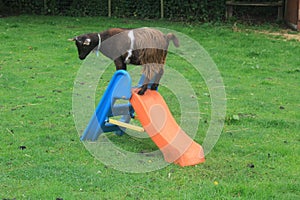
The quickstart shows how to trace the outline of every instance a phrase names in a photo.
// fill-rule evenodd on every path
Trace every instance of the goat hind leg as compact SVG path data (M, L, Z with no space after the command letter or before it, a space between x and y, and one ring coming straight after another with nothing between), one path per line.
M149 78L145 77L143 84L138 92L139 95L144 95L144 94L148 88L148 85L150 81L149 82Z
M141 89L138 91L138 95L144 95L145 91L146 92L148 85L149 84L145 84L143 85L142 85Z
M155 75L155 79L151 87L151 90L157 90L157 89L159 85L160 80L164 72L164 70L162 67L159 72L160 73L158 73Z

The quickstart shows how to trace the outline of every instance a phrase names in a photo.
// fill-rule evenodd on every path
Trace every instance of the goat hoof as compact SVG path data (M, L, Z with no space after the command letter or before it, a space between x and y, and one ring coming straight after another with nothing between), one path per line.
M142 90L144 89L142 89L138 91L138 95L144 95L145 91Z
M144 95L145 91L146 93L147 88L147 84L144 84L138 92L138 95Z
M157 89L159 85L160 84L153 83L151 86L151 90L157 90Z

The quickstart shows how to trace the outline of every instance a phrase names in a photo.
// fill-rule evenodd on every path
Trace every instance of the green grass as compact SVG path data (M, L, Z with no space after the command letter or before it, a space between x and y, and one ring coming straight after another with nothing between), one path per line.
M233 32L229 24L214 26L209 24L191 25L161 21L141 21L121 19L49 17L35 16L0 18L0 36L2 44L0 50L0 137L0 198L17 199L151 199L299 199L300 195L299 187L300 117L299 91L300 81L300 43L293 40L287 42L282 37L259 34L252 31L256 27L244 27L248 31ZM172 164L160 170L146 173L136 174L121 172L104 165L90 154L79 140L72 114L72 96L74 80L82 62L78 59L74 44L67 41L68 38L84 33L104 30L110 27L163 27L184 33L198 42L207 50L217 65L222 75L226 90L227 100L227 113L222 134L214 149L206 157L206 162L197 166L182 168ZM191 81L199 100L201 111L199 131L195 140L201 144L210 119L210 101L205 83L199 76L195 75L189 65L170 53L168 59L169 65L175 68ZM149 140L135 139L126 135L119 137L111 136L115 142L132 151L151 150L157 147ZM172 93L164 87L161 92L165 97L175 117L179 117L176 100L172 105ZM101 88L96 95L98 100L101 95ZM22 150L21 145L27 148Z

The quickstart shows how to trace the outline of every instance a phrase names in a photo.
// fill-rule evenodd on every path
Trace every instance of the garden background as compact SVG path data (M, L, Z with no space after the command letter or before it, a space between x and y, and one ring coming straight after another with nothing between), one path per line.
M46 5L49 10L45 13L43 1L32 1L32 6L41 5L40 10L28 9L20 4L30 2L20 0L8 7L15 12L1 12L0 25L0 35L1 41L0 58L0 199L154 199L300 199L299 169L300 137L300 113L299 94L300 52L299 33L286 28L280 23L249 24L238 20L226 22L217 18L213 20L205 20L201 14L189 15L200 19L192 23L185 17L181 20L179 11L177 17L171 19L166 11L166 19L158 20L160 13L146 19L139 19L142 12L133 17L131 11L128 15L113 11L113 18L104 17L108 14L103 11L103 16L81 16L75 13L69 15L58 11L58 6ZM209 54L216 64L223 78L227 100L227 109L224 128L216 146L206 157L206 162L200 165L182 168L173 164L157 171L136 174L119 171L102 163L88 152L80 140L74 122L72 110L72 98L75 78L83 62L78 59L75 44L66 40L82 33L103 31L111 27L163 27L183 33L198 42ZM210 120L210 96L203 79L185 62L176 55L168 54L167 64L182 73L195 89L201 112L199 130L194 140L201 144ZM125 135L121 137L111 134L111 138L116 144L139 153L155 150L152 140L143 140ZM99 84L96 97L99 101L104 88L103 84L109 83L109 77L104 77ZM171 110L176 111L176 102L169 98L165 88L161 93L166 98ZM202 4L208 8L203 10L211 17L210 4ZM112 74L115 68L111 67L107 74ZM216 16L223 17L224 12L220 13L216 12ZM44 1L56 3L65 1ZM86 1L87 4L95 1Z

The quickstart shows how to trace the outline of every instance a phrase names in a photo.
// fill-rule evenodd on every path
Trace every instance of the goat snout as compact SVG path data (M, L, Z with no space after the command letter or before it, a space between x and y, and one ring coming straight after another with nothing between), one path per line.
M79 59L82 60L84 60L86 57L86 55L79 55Z

